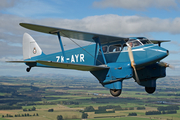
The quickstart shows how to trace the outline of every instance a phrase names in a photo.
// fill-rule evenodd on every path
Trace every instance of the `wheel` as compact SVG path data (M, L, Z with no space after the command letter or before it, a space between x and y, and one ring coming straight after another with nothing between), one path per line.
M28 72L30 72L31 68L32 67L30 67L25 70Z
M110 89L110 92L112 96L117 97L120 95L122 90L120 89L115 90L117 89Z
M156 89L156 87L145 87L146 92L150 94L154 93Z

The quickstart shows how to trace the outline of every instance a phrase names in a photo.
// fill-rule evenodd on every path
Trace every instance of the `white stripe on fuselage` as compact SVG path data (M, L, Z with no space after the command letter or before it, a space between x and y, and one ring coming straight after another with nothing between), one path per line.
M152 50L165 53L168 51L165 51L157 49L152 49Z
M145 51L145 49L150 48L155 46L157 45L154 45L150 46L141 48L133 49L131 50L133 51ZM125 51L121 51L124 52L128 52L128 50L123 50Z

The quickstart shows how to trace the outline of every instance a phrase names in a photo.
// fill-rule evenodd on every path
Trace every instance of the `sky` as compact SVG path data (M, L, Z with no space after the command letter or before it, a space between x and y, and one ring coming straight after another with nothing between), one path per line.
M26 71L27 66L23 64L6 63L5 61L19 60L23 60L22 49L22 37L25 32L30 34L34 38L41 48L45 54L48 54L60 51L59 42L57 36L49 35L43 33L31 31L20 26L19 23L30 23L63 28L96 33L119 36L122 37L142 36L150 39L161 40L172 40L168 43L162 43L162 46L170 51L170 55L162 60L168 63L175 67L174 69L167 68L167 76L178 76L180 72L180 4L180 0L109 0L1 0L0 9L0 75L3 76L22 76L27 75L53 73L72 74L91 76L90 72L84 72L72 70L53 69L41 68L33 68L29 74ZM77 47L70 40L66 38L62 38L66 50ZM90 43L74 40L79 44L83 46Z

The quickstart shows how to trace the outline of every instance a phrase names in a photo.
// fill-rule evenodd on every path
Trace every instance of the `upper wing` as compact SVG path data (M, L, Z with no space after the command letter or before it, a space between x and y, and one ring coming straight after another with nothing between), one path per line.
M99 37L102 44L110 42L123 41L127 40L125 39L127 38L112 36L106 35L93 33L78 31L74 30L70 30L62 28L58 28L45 26L33 24L25 23L20 23L21 26L26 28L32 30L45 33L52 34L57 34L57 32L60 32L61 36L70 38L82 40L92 42L94 42L93 38Z
M151 42L155 44L159 44L163 42L170 42L170 40L150 40Z

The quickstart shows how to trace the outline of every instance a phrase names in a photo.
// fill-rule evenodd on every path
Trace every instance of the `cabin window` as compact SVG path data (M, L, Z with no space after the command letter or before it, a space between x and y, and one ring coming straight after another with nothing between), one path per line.
M120 52L121 50L121 46L117 45L119 46L112 45L110 46L109 47L109 52Z
M122 50L128 50L128 48L126 44L124 44Z
M108 47L106 46L102 46L103 53L107 53L107 51ZM101 53L101 49L99 49L100 54Z

